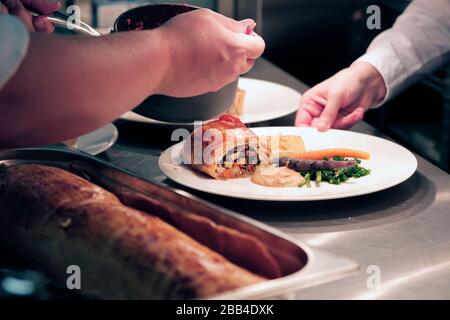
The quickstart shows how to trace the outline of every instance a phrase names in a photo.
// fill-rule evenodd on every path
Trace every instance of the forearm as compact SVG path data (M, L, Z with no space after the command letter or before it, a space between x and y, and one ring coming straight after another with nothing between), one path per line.
M382 33L372 42L364 56L357 60L372 64L383 77L387 88L386 100L394 96L410 84L422 76L428 73L448 59L450 51L450 23L448 17L450 6L449 0L415 0L397 20L393 27Z
M67 37L33 34L28 53L19 70L0 93L0 103L2 116L0 120L0 147L38 145L58 142L68 138L77 136L97 128L117 118L123 113L137 105L148 96L156 92L159 84L168 67L168 56L158 31L131 32L95 38L73 36Z

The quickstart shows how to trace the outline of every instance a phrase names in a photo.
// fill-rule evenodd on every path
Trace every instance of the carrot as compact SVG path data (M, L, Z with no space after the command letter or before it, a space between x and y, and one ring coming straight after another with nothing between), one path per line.
M329 149L317 150L300 153L283 153L283 157L288 157L296 159L309 160L323 160L325 157L330 159L336 156L347 158L356 158L366 160L370 159L370 154L359 150L346 149L342 148L338 148L334 149Z

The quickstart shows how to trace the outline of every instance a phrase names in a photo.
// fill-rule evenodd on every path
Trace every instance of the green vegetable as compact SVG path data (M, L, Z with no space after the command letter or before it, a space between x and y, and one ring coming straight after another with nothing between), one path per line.
M316 179L315 179L317 187L318 186L320 186L320 182L322 181L322 173L320 170L316 172Z
M311 186L311 175L310 173L306 173L304 177L305 179L305 184L309 189Z
M320 182L326 182L337 185L347 181L351 178L358 178L369 175L372 172L368 169L358 166L361 164L361 160L357 159L349 159L341 157L333 157L332 161L333 160L338 161L346 161L351 160L355 161L358 165L348 168L341 169L343 168L333 170L327 169L315 172L310 171L302 172L302 174L305 178L305 183L301 184L310 187L310 181L315 180L318 186ZM307 176L309 177L309 181L307 183ZM325 157L324 160L330 160Z

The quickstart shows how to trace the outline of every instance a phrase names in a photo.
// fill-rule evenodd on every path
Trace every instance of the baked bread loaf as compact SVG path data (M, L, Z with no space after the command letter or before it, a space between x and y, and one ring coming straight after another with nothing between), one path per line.
M189 209L182 212L168 203L164 203L156 197L151 197L140 193L130 192L116 193L123 204L145 212L149 212L167 222L197 241L223 256L232 262L256 274L272 279L283 276L281 265L279 263L264 243L253 236L214 222L210 219L204 216L199 215Z
M254 274L232 263L217 253L207 248L159 218L123 205L115 195L71 173L55 167L27 164L0 168L0 245L16 257L45 272L59 283L65 283L68 276L66 272L68 265L78 265L81 270L81 293L108 299L165 299L204 298L226 291L262 282L266 279Z

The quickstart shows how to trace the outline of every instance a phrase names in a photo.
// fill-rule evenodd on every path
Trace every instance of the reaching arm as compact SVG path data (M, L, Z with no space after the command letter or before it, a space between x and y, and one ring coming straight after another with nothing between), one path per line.
M450 54L450 0L414 0L396 21L392 28L385 31L374 39L365 54L355 62L366 62L372 65L383 77L387 91L383 102L391 98L425 75L430 73L449 58Z
M82 132L88 132L116 118L129 109L137 105L147 96L155 91L168 65L166 50L160 35L159 30L140 32L132 32L97 38L79 36L69 37L40 34L32 34L28 53L15 75L3 89L0 96L1 113L0 122L1 133L0 142L1 146L33 145L58 142L77 135Z
M317 127L320 131L325 131L331 128L348 129L363 118L366 111L372 107L380 105L388 99L392 97L419 78L430 72L449 58L450 54L450 20L448 14L450 10L450 0L415 0L399 18L391 29L387 30L374 39L365 55L354 62L352 66L343 70L309 90L304 95L296 119L296 125Z
M255 24L253 20L235 21L208 10L202 9L180 15L155 30L128 32L93 38L81 36L60 36L41 34L32 34L27 55L16 73L0 92L0 147L13 147L39 145L54 143L89 132L117 118L122 114L136 106L148 96L154 94L164 94L174 96L193 96L216 90L235 80L239 75L248 71L264 49L264 42L257 34L245 35L246 31L253 28ZM197 31L185 33L188 29Z

